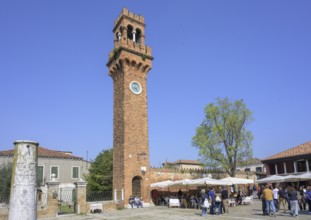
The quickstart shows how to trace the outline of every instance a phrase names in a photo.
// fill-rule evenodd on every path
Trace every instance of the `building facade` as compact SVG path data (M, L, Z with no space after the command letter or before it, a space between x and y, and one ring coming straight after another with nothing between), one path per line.
M115 21L113 30L114 36L114 48L110 53L107 65L109 74L113 80L114 104L113 133L113 190L122 192L121 196L114 194L115 200L123 200L127 202L130 195L139 196L143 198L145 202L149 196L149 157L148 124L147 97L147 75L152 66L152 60L153 60L151 48L145 45L145 26L144 17L130 12L124 8L119 16Z
M252 158L252 159L245 161L244 161L239 165L237 167L237 171L254 172L265 172L265 167L261 160L257 158Z
M178 160L174 162L166 162L162 164L164 168L179 169L186 169L203 170L204 168L204 167L202 163L196 160Z
M302 174L306 172L310 172L311 170L311 141L294 147L264 159L262 161L264 164L266 169L267 175L279 175L298 174Z
M73 183L78 181L85 178L83 177L88 174L88 171L90 166L90 162L83 160L83 158L72 155L72 153L67 151L60 151L52 150L38 146L38 153L37 180L40 181L41 185L44 186L46 182L50 180L53 173L55 176L55 180L63 184ZM13 162L14 154L14 150L12 149L10 150L0 151L0 165L11 163Z

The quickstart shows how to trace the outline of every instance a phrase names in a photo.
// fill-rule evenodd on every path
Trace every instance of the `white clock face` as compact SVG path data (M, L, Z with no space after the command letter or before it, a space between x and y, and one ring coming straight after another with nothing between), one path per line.
M137 81L132 81L130 84L130 88L133 93L136 94L140 94L142 92L142 88L140 84L141 83L135 82Z

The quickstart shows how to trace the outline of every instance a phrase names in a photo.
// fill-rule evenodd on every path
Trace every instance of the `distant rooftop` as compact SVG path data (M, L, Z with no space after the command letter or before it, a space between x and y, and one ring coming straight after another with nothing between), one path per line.
M202 163L196 160L178 160L174 162L165 162L168 164L182 164L197 165L202 165Z
M72 152L68 151L62 151L52 150L45 148L39 146L38 149L38 157L45 158L55 158L66 159L70 159L83 160L83 158L81 157L76 156L72 155ZM0 151L0 156L14 156L14 149L10 150L8 150Z
M262 164L261 159L257 158L251 158L251 159L243 161L241 161L241 164L245 165L248 164L246 165L258 164Z
M311 141L305 143L294 147L284 151L276 154L272 156L266 158L261 161L267 161L282 158L298 156L303 155L311 154Z

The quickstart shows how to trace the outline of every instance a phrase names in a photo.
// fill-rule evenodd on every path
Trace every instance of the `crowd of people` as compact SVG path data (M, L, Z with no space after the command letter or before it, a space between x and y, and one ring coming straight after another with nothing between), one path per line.
M299 210L307 211L307 205L309 213L311 213L311 186L307 187L303 186L298 187L296 186L281 186L277 184L273 187L273 184L268 184L258 190L258 196L262 201L262 207L263 215L273 215L277 212L282 208L284 213L288 210L290 215L295 217L298 216Z
M193 208L202 210L201 216L212 215L219 215L225 213L229 213L228 207L232 205L235 206L242 205L246 197L253 198L256 194L262 202L262 209L263 215L275 215L275 213L282 209L285 214L288 210L290 215L294 217L298 216L299 210L308 211L311 215L311 186L308 187L304 186L296 187L298 186L288 186L277 184L273 185L270 183L264 186L249 185L237 189L233 184L232 187L212 187L208 189L201 189L201 193L191 193L189 192L183 193L180 188L177 194L163 197L164 196L156 197L159 205L165 205L169 206L170 199L179 199L181 208Z
M242 187L235 191L234 186L230 187L225 186L223 187L213 187L206 189L202 189L201 192L195 193L191 193L189 192L183 193L180 188L177 194L163 197L164 196L157 197L158 200L154 203L156 204L169 206L170 199L179 199L181 208L187 208L202 209L202 217L208 214L213 215L218 215L229 212L228 208L231 203L232 206L236 206L242 204L243 199L248 196L253 196L253 192L257 190L255 186L249 185L244 188Z

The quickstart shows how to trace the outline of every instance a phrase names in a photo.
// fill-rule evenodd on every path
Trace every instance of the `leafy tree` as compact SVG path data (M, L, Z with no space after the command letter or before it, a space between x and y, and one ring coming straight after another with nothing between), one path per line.
M0 203L7 203L9 202L10 190L12 174L12 163L7 163L9 164L4 164L1 166L0 167Z
M87 192L99 192L110 191L112 190L113 166L113 149L111 148L112 149L104 150L97 156L95 160L91 165L88 176L86 176L86 179L88 183L87 186Z
M238 100L232 103L226 98L223 99L217 98L215 103L208 104L205 109L205 118L201 124L196 130L196 134L192 140L192 145L198 148L202 161L208 166L223 168L230 176L234 177L236 173L236 166L243 160L251 158L252 154L252 148L251 148L253 137L251 132L246 129L246 125L253 121L252 112L247 107L242 100Z

